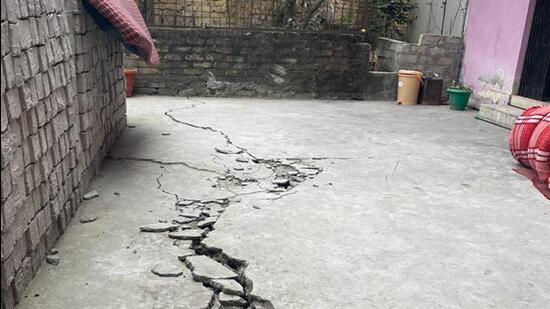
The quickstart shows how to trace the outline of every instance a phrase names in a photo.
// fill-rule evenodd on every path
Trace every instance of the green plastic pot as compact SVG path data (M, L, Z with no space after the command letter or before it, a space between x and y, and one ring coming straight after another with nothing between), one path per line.
M462 111L465 110L469 100L470 94L471 96L471 91L463 89L451 88L447 88L449 99L450 108L453 110L458 110Z

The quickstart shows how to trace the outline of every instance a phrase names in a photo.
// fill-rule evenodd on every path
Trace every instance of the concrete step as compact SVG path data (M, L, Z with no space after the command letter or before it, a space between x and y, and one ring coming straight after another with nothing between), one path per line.
M510 129L513 125L518 116L523 112L523 109L508 105L482 104L478 113L477 118L502 127Z
M511 100L510 105L523 109L526 109L533 106L546 105L546 106L550 105L550 103L548 102L544 102L524 97L515 95L511 97Z

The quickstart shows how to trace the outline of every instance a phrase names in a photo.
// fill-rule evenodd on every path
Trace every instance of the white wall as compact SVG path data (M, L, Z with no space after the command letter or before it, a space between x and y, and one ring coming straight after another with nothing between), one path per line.
M463 29L467 8L468 0L417 0L418 10L417 8L416 14L417 18L409 28L409 36L408 38L410 42L416 42L421 34L424 33L441 34L441 28L443 20L443 2L447 2L445 17L445 21L443 27L443 35L462 36L463 34Z

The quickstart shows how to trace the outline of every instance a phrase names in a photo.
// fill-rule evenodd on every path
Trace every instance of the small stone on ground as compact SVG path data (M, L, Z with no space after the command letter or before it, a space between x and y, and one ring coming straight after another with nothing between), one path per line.
M78 220L82 223L88 223L93 222L97 220L97 216L86 216L82 217Z
M93 190L83 195L83 199L85 200L89 200L93 199L100 196L99 195L99 194L97 190Z
M47 263L55 266L59 264L60 262L60 257L56 254L54 255L49 255L46 257L46 261Z

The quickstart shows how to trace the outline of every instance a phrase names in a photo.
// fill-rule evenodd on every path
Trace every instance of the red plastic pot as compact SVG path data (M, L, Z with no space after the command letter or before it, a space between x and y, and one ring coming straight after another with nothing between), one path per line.
M135 80L135 76L137 73L137 69L124 69L124 73L126 84L126 96L128 97L132 97L133 95L134 84Z

